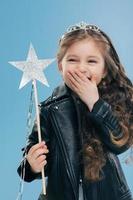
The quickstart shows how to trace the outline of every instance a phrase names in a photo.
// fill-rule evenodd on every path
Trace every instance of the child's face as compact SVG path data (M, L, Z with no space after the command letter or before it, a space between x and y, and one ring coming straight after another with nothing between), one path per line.
M104 58L101 52L100 47L98 47L96 43L91 39L86 39L76 42L69 47L66 52L62 60L58 65L60 71L66 84L69 86L69 79L67 73L68 71L74 73L75 70L79 70L83 73L84 73L87 78L91 80L93 78L94 78L97 85L100 83L101 79L105 76L106 72L104 62Z

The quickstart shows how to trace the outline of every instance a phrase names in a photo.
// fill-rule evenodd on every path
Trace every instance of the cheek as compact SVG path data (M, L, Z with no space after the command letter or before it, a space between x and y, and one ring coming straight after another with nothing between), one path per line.
M68 71L66 68L62 73L62 77L65 82L68 83L69 81L67 73Z
M101 81L103 79L100 77L98 77L96 81L97 86Z
M92 75L95 79L97 85L100 83L103 77L103 73L98 71L96 73L95 71Z
M63 77L68 80L68 72L73 72L73 67L69 66L68 65L65 69L64 67L63 73Z

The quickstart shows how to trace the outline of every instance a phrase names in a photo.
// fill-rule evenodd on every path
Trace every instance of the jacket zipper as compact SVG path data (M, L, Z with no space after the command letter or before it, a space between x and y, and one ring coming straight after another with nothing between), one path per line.
M113 167L116 177L117 181L120 186L122 186L119 176L120 176L117 168L117 164L114 158L113 157L112 155L111 158L109 154L109 158Z
M61 145L61 146L63 153L65 161L67 171L68 175L69 178L74 192L75 198L77 200L77 196L75 188L76 186L76 182L73 175L72 176L73 172L69 169L71 169L70 163L68 159L67 158L67 153L65 147L64 149L63 141L60 134L57 135L60 137L57 137L58 140ZM51 115L49 116L51 116L53 120L58 133L60 133L60 131L57 124L56 119L53 112L51 112ZM52 108L51 111L53 111ZM55 108L54 109L55 111Z
M82 126L81 128L80 112L78 108L77 104L79 104L79 100L77 100L74 98L73 97L75 104L75 106L77 114L78 121L79 127L79 136L81 140L80 145L81 143L81 149L83 146L83 135L81 134L81 130ZM80 178L81 184L83 191L83 199L86 200L85 190L84 185L84 178L82 180L82 175L84 177L84 173L83 169L84 171L83 167L82 170L80 169L81 174L80 172ZM83 154L81 160L83 161Z

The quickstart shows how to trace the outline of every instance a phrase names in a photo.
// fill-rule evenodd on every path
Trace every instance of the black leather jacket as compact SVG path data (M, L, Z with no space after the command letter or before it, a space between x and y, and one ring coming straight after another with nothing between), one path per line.
M83 191L84 195L84 200L131 200L132 198L131 193L129 189L123 173L117 156L115 155L121 153L128 149L128 146L126 145L119 147L113 144L110 138L110 132L114 135L121 138L123 134L119 126L118 121L112 112L109 104L101 99L96 102L91 113L88 109L88 118L93 124L96 127L107 152L107 159L106 164L103 168L103 172L104 176L102 180L93 183L85 180L84 177L84 171L79 164L79 157L77 151L77 144L82 145L83 141L82 135L78 139L78 134L80 131L80 116L78 108L78 99L73 97L70 89L64 84L56 88L51 96L41 104L40 114L41 118L41 129L42 139L45 140L49 150L47 157L47 164L45 167L45 176L48 176L47 195L44 199L53 200L78 200L78 191L79 187L80 171L81 171ZM37 178L41 178L40 173L33 173L27 161L26 162L26 166L25 181L29 182ZM38 142L36 125L35 125L31 134L29 137L29 143L27 147L27 151L30 147ZM20 166L19 165L18 172L20 176L21 171L23 164L23 160Z

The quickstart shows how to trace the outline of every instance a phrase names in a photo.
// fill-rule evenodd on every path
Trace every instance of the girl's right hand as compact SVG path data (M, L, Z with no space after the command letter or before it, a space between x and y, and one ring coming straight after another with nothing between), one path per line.
M43 168L47 163L46 159L46 155L43 154L47 154L49 151L47 148L46 144L45 146L45 141L42 142L37 144L31 147L27 155L27 160L29 163L33 172L37 173L41 172Z

